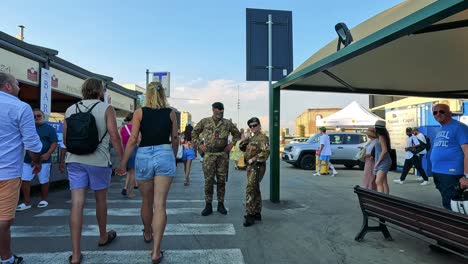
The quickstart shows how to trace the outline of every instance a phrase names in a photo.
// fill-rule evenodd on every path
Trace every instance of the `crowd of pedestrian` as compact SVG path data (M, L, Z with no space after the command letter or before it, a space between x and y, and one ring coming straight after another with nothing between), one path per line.
M71 196L71 206L69 222L72 251L68 263L81 263L83 256L81 249L81 236L83 221L83 212L88 188L94 192L99 233L98 246L104 247L112 243L117 237L117 230L107 230L107 195L112 172L109 144L113 146L119 160L116 176L127 176L121 194L129 198L135 197L134 189L137 185L142 197L141 209L142 233L144 243L153 243L151 258L152 263L159 263L165 258L161 245L167 222L166 204L169 191L176 173L176 158L180 145L183 151L182 158L184 165L184 185L189 187L191 165L198 152L203 153L203 160L205 208L200 212L203 217L213 214L214 185L216 188L217 212L223 215L229 214L224 204L229 167L229 155L235 146L236 168L241 158L246 170L247 177L246 192L246 209L243 226L248 227L262 220L262 198L259 186L266 172L266 162L270 154L269 139L262 131L260 119L254 116L247 121L248 132L241 131L228 119L224 118L224 106L220 101L212 104L212 116L204 118L194 127L190 124L185 127L183 135L179 135L176 114L169 106L163 87L160 82L150 82L146 92L146 105L125 117L125 124L118 128L115 109L103 101L106 89L101 79L89 78L82 85L83 100L67 108L63 125L63 150L60 155L60 169L67 171ZM41 188L41 200L36 207L48 207L48 188L51 156L57 147L58 141L54 128L46 123L44 113L38 109L31 110L30 106L18 99L19 87L17 80L10 74L0 73L0 117L4 122L0 139L0 257L2 263L22 263L22 258L11 253L11 238L10 229L16 212L31 209L30 182L37 175ZM422 176L422 186L430 183L420 161L431 147L432 173L435 185L441 194L443 207L450 209L450 200L458 186L468 189L468 127L459 121L452 119L449 105L437 104L433 108L433 116L442 125L431 146L428 139L416 128L406 128L407 138L405 162L401 176L395 183L403 184L409 171L413 165ZM392 165L390 136L384 121L378 121L375 125L367 129L368 142L364 146L362 158L364 165L363 187L389 194L387 175ZM331 150L326 128L322 126L318 159L318 177L323 166L331 167L333 177L337 172L330 162ZM18 205L20 190L23 194L23 202Z

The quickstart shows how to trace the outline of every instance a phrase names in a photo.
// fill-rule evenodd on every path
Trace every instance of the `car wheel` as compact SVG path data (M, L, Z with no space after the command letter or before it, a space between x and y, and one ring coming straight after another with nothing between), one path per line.
M349 165L349 164L344 166L348 169L351 169L355 166L353 165Z
M359 164L359 168L360 170L364 170L365 164L364 162L360 162Z
M311 170L315 169L315 156L310 154L306 154L302 156L300 163L300 167L305 170Z

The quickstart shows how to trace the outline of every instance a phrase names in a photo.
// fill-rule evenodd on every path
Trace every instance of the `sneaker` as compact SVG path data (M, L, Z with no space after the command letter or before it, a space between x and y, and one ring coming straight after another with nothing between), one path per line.
M428 185L431 183L428 181L424 181L419 185L422 186Z
M338 173L337 171L333 171L331 175L331 177L335 177Z
M41 200L37 206L39 208L43 208L48 206L48 202L44 200L42 200L42 202Z
M312 175L314 176L321 176L321 174L317 172Z
M404 184L404 181L402 181L399 179L393 181L395 182L393 183Z
M423 181L424 180L422 176L421 178L420 176L415 179L418 181Z
M31 205L27 205L24 203L22 203L16 207L16 211L23 211L31 208Z

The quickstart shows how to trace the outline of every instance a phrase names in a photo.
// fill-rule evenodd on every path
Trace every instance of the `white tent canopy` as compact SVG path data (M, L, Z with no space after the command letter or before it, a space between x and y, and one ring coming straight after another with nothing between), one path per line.
M367 109L355 101L354 101L341 110L327 117L322 119L318 119L316 122L317 127L325 126L326 127L366 127L371 126L375 124L377 120L383 120L383 119L372 113Z

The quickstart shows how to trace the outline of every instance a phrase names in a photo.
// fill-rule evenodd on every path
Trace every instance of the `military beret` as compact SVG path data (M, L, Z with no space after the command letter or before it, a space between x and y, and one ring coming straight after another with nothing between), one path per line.
M218 109L220 110L224 110L224 106L223 103L220 102L216 102L212 104L212 108Z
M255 122L259 124L260 124L260 122L259 118L255 117L250 118L247 122L247 125L250 125L251 123L255 123Z

